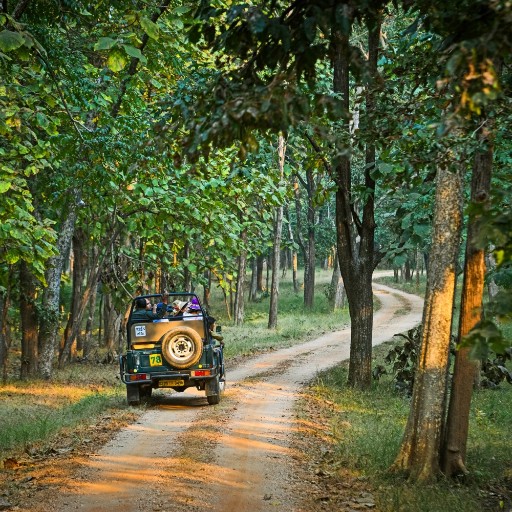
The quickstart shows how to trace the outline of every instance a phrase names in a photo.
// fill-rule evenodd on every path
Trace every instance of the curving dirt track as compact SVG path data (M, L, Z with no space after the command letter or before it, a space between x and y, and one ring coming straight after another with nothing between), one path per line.
M227 389L221 404L214 407L208 406L203 393L196 392L156 394L154 404L136 423L122 430L99 452L83 460L73 473L73 485L56 493L50 508L57 512L76 510L91 512L170 511L176 512L205 511L218 512L302 511L298 493L294 492L300 485L292 468L297 455L291 447L290 438L296 428L293 407L302 385L312 379L318 371L328 368L349 357L350 329L346 328L300 345L266 354L247 361L240 368L228 369ZM382 306L375 316L373 341L375 345L391 339L393 335L411 328L421 322L422 302L420 298L380 285L373 286ZM48 510L48 503L41 503L41 508L33 508L34 512Z

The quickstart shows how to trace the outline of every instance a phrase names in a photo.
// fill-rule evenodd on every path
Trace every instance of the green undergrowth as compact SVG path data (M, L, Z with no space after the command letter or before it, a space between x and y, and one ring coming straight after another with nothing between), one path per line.
M334 451L333 466L341 466L369 482L379 511L384 512L476 512L504 510L511 510L511 504L507 502L512 484L512 446L510 442L512 399L512 386L506 383L493 390L483 390L475 392L472 403L467 458L469 475L459 480L440 480L434 485L412 485L399 475L389 471L399 450L410 407L410 397L397 393L390 376L384 376L367 392L357 391L347 387L347 365L342 365L319 375L308 391L308 399L320 405L324 419L328 423ZM375 349L376 364L381 364L390 347L389 343Z
M87 423L94 424L102 414L111 411L125 411L125 389L116 378L114 366L73 363L63 370L56 370L53 380L49 382L38 380L23 382L13 380L0 387L0 466L6 455L15 456L38 449L44 449L44 445L51 445L63 431L73 431L76 427Z

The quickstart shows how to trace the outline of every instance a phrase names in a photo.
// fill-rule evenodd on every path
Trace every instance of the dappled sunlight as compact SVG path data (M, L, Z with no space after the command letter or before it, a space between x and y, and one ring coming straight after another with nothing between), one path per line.
M92 390L88 388L79 387L45 384L38 384L37 386L33 385L20 387L11 385L3 386L0 389L0 398L7 397L11 399L18 397L42 398L46 402L51 401L56 398L66 398L72 401L83 397L100 390L96 387Z

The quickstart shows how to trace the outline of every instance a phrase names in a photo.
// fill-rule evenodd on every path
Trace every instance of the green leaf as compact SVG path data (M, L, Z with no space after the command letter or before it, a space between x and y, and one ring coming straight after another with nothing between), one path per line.
M5 192L9 190L11 188L11 184L10 182L0 181L0 194Z
M36 115L36 119L37 125L44 129L46 129L49 125L49 121L46 115L42 113L38 112Z
M158 40L160 35L160 30L157 24L150 20L150 19L143 17L140 22L141 26L148 36L152 38L153 39Z
M19 33L7 30L0 31L0 50L7 52L15 50L20 47L24 44L25 40Z
M113 39L109 37L101 37L94 46L94 50L96 51L101 50L108 50L112 48L116 44L116 40Z
M139 59L142 63L146 64L147 63L147 59L146 58L139 49L130 45L123 45L123 47L126 53L130 56Z
M127 59L125 53L120 49L116 48L110 52L107 62L108 67L115 72L119 72L125 67L127 63Z

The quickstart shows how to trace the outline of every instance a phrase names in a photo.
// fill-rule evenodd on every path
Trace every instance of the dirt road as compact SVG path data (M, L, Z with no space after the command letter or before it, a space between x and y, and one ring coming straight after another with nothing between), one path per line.
M155 403L136 423L124 429L98 453L83 461L73 474L73 485L59 493L51 504L52 510L59 512L77 510L90 512L173 511L249 512L302 510L294 491L299 486L293 468L294 454L289 441L296 426L292 408L302 384L312 379L319 370L325 369L349 357L350 329L345 329L294 347L269 353L245 362L243 366L228 371L228 382L226 392L220 406L208 406L203 393L188 391L182 394L164 393L155 395ZM374 289L382 305L374 318L374 344L379 344L421 322L422 301L417 297L375 284ZM36 510L48 510L48 502Z

